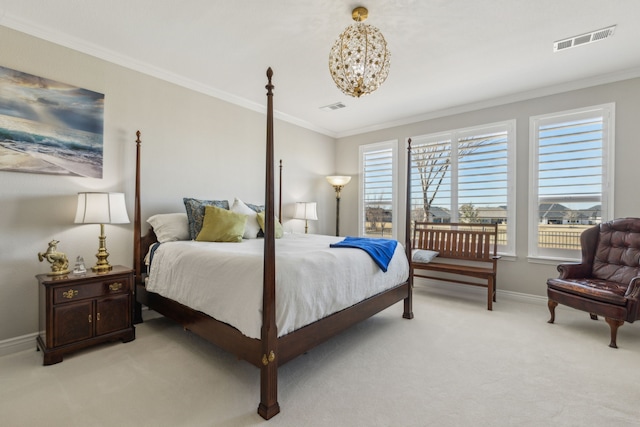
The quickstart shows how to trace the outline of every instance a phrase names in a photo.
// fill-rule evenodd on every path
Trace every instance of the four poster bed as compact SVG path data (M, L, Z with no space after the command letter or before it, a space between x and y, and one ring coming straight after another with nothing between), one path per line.
M411 251L408 214L405 246L397 245L386 272L378 271L367 264L366 268L356 265L355 271L371 270L372 277L359 276L356 281L365 282L364 288L371 288L365 296L345 307L340 306L318 313L315 318L291 322L280 333L277 325L288 322L281 320L284 311L297 303L284 301L292 289L285 288L283 276L291 264L302 264L305 257L309 259L329 258L333 260L329 267L325 264L317 264L326 277L311 269L316 281L336 281L330 275L331 270L341 268L339 264L362 262L371 264L371 259L365 256L365 261L353 261L349 256L363 256L364 251L356 249L328 249L329 243L337 240L321 240L329 236L318 236L323 247L319 252L305 252L297 246L299 240L306 240L305 234L278 240L278 270L276 275L276 222L274 192L273 86L271 82L272 72L269 67L267 90L266 173L264 218L264 239L257 239L236 246L251 246L251 255L244 255L259 263L258 268L241 268L263 274L253 297L243 298L243 303L251 299L259 301L260 306L236 311L258 313L258 326L240 326L222 315L206 314L204 309L183 301L180 297L164 296L147 288L154 280L154 273L159 283L161 274L155 270L157 259L162 258L161 248L179 247L178 252L165 252L164 259L172 260L190 251L201 242L174 242L155 245L156 235L151 228L143 237L140 204L140 131L137 132L136 182L134 228L134 260L137 308L136 317L140 322L140 303L180 323L188 330L258 367L260 371L260 402L258 408L259 415L268 420L280 411L277 396L277 377L278 367L353 325L404 299L403 318L412 319L412 276L408 261ZM157 246L149 276L145 273L145 257L152 246ZM308 287L305 276L293 276L293 289ZM307 304L300 312L314 311L317 299L314 295L311 299L313 306ZM233 287L226 286L226 292L239 286L240 279L235 279ZM389 284L377 286L379 280L393 281ZM182 271L170 277L184 279ZM220 275L216 273L210 282L219 280ZM211 274L203 271L201 275L211 279ZM276 305L276 287L278 291L278 305ZM281 194L280 190L279 215L281 211ZM310 268L303 266L301 274ZM182 282L196 282L189 278ZM387 279L394 274L397 279Z

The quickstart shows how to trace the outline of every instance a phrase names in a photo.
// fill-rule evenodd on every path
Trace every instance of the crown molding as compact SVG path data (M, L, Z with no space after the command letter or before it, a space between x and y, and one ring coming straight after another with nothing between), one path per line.
M266 106L215 88L136 59L68 35L54 30L25 21L9 14L0 16L0 25L29 35L94 57L177 85L259 113L266 114ZM274 118L332 137L336 139L336 133L290 115L274 110Z
M408 117L394 121L382 123L372 126L338 133L336 138L342 138L377 131L394 127L407 125L434 119L478 110L542 97L601 85L640 77L640 68L633 68L627 70L601 75L593 77L535 89L529 91L521 92L478 102L425 113L420 115Z
M9 14L0 15L0 25L97 58L180 86L230 103L266 115L266 106L184 77L179 75L119 53L51 29L28 22ZM472 103L412 116L397 120L342 132L334 132L293 116L274 110L274 118L337 139L416 123L428 120L541 97L634 78L640 77L640 67L622 71L564 83Z

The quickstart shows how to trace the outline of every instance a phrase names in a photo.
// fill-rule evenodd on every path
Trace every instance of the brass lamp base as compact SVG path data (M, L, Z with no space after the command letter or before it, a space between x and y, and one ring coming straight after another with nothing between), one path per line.
M108 259L109 254L106 249L106 237L104 231L104 224L100 224L101 228L101 233L99 237L99 248L98 252L96 256L98 260L95 266L90 269L95 273L99 274L108 272L112 270L112 266L108 262L107 257Z
M95 273L99 274L106 273L112 270L113 267L109 264L105 264L107 265L98 265L91 267L91 270Z

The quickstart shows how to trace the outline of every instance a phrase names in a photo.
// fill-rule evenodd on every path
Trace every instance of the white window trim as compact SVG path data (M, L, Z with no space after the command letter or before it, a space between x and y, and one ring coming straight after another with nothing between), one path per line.
M397 192L398 182L398 139L362 145L359 146L359 186L358 209L358 236L363 236L365 227L365 223L363 214L364 210L364 169L363 158L365 152L391 148L392 152L392 232L391 239L397 239L398 233L398 218L399 214L398 209L398 190Z
M507 199L509 203L509 208L507 212L507 244L498 246L499 254L507 257L516 255L516 220L517 222L516 210L516 120L514 119L504 121L457 129L412 137L412 141L417 144L426 138L431 139L437 139L450 138L452 142L452 156L457 156L458 145L457 142L461 137L477 134L481 132L501 131L506 129L507 135L507 163L508 167L507 178L509 183L507 186ZM458 178L457 174L458 162L452 163L452 198L457 199L458 185ZM452 211L453 218L457 221L457 211Z
M578 261L582 258L579 250L562 250L558 253L551 251L540 252L537 244L538 238L538 223L537 219L538 201L538 129L540 121L554 117L576 115L587 115L594 111L601 111L605 121L602 135L603 141L603 170L602 197L601 206L607 208L602 210L603 215L600 221L605 222L614 218L614 185L615 143L615 103L607 103L598 105L529 117L529 157L530 161L529 174L528 261L535 263L544 263L555 264L560 261Z

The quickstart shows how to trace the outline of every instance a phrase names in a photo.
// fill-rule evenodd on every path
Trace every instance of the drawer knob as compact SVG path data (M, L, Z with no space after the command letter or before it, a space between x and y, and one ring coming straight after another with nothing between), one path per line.
M63 292L63 294L62 294L64 298L71 299L76 296L78 295L78 290L69 289L68 291Z
M118 291L122 289L123 288L123 284L119 282L117 282L109 285L109 289L112 291Z

